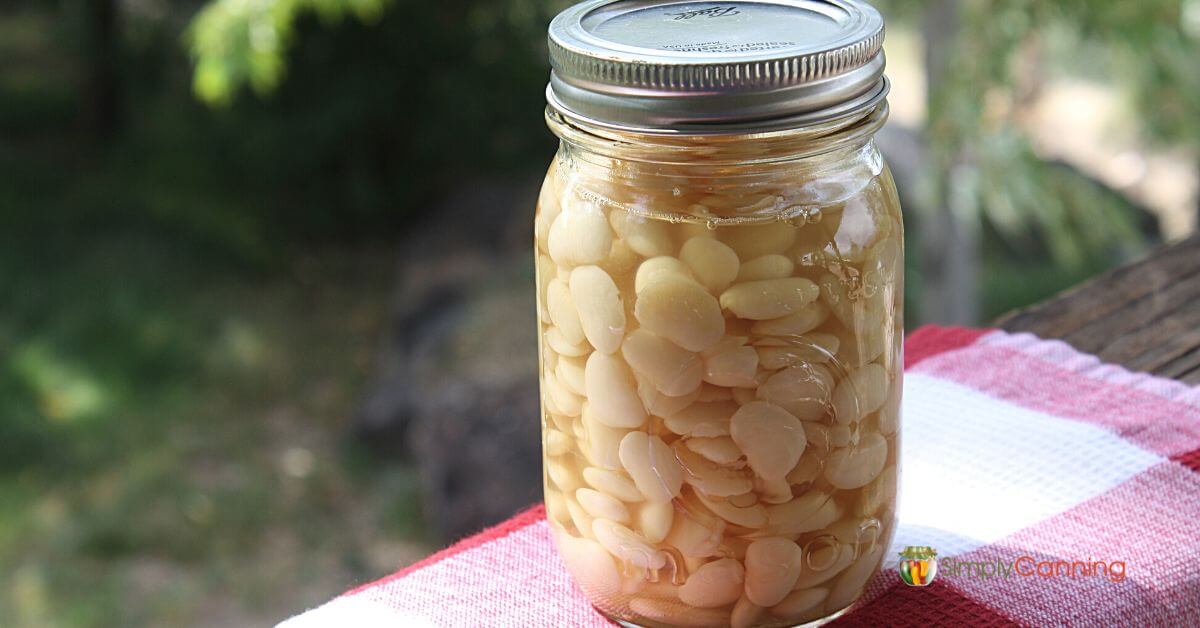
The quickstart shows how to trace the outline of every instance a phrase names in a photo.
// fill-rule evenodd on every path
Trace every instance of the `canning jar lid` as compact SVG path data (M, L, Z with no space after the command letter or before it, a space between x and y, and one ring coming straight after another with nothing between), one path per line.
M551 22L548 38L552 72L546 95L549 105L564 116L603 126L651 132L737 132L791 128L845 116L873 107L885 98L889 86L884 75L883 21L878 11L861 0L734 0L727 2L692 2L676 0L590 0L566 9Z

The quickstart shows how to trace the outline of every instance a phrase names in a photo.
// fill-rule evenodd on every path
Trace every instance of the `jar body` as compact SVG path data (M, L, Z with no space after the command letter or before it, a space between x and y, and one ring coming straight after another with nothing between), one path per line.
M781 626L821 621L852 605L877 570L894 532L902 371L903 228L896 191L886 166L869 136L836 149L796 159L762 160L761 151L748 142L746 164L706 160L702 139L685 158L658 162L597 153L577 142L564 141L546 177L535 220L545 493L548 521L566 566L593 604L612 619L642 626L687 625Z

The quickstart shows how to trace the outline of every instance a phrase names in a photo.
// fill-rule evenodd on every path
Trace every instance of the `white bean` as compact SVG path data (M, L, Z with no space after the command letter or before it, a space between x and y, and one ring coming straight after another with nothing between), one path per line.
M760 365L767 369L775 370L802 363L825 363L837 355L841 340L836 335L813 332L798 338L780 339L766 338L755 343L760 357Z
M639 597L629 600L629 607L631 611L658 624L667 625L684 625L697 628L718 628L726 625L728 616L726 612L719 610L696 608L685 605L677 601Z
M767 402L757 401L742 405L732 416L730 422L730 436L745 454L749 464L756 474L766 479L782 479L796 465L806 445L806 437L802 423L781 407Z
M747 493L753 489L752 474L745 470L736 469L719 465L698 454L685 446L683 442L677 441L673 446L677 458L683 469L683 479L705 495L713 497L727 497Z
M633 369L651 381L657 390L668 396L680 397L699 389L704 365L698 355L686 350L671 342L644 329L639 329L629 333L622 346L622 354Z
M731 395L735 401L740 405L743 405L756 399L756 388L736 387L730 389ZM756 374L756 383L762 375L760 374Z
M855 301L850 298L850 293L844 282L832 273L823 273L818 279L822 299L826 302L837 319L846 327L852 327L855 317Z
M631 520L628 508L622 502L611 496L594 489L586 488L576 489L575 496L577 501L591 517L608 519L620 523L627 523Z
M578 311L573 301L568 285L560 279L552 279L547 288L547 310L552 322L560 331L567 342L573 345L578 345L584 341L585 336Z
M654 570L663 568L666 563L666 555L655 548L639 535L627 527L615 522L604 519L595 519L592 524L592 531L597 541L610 553L619 560L639 568Z
M574 537L562 532L555 532L554 538L568 570L575 578L586 595L593 599L607 599L620 593L621 579L617 566L612 556L603 546L592 540Z
M726 335L719 341L700 353L702 357L707 358L724 353L735 350L746 345L749 338L745 336Z
M777 279L791 276L794 269L794 263L786 256L778 254L768 254L753 259L741 264L736 279L738 283L768 279Z
M754 334L762 336L796 336L808 333L823 323L829 315L829 308L822 301L814 301L783 317L769 320L761 320L754 323L751 329Z
M732 351L740 347L744 347L746 342L750 341L749 337L743 336L725 336L717 342L700 353L701 357L706 358L711 358L715 355Z
M649 258L659 256L670 255L673 249L671 238L666 225L659 221L620 211L613 211L610 215L610 222L614 230L626 242L631 249L641 256Z
M684 439L685 446L709 460L717 464L729 466L736 465L744 455L731 438L724 436L720 437L695 437Z
M823 588L813 588L794 591L790 593L779 603L770 609L771 614L788 619L798 623L810 621L819 618L822 609L821 605L828 596L828 590Z
M843 329L838 329L839 339L839 348L836 357L847 367L858 367L879 359L887 361L886 357L881 358L887 349L892 344L893 334L891 325L886 322L883 316L857 321L854 326L852 332L848 332Z
M758 494L762 502L769 504L781 504L790 501L793 497L790 484L786 478L782 478L774 480L769 480L759 477L755 477L754 482L754 489Z
M663 579L657 582L649 582L646 571L628 570L624 575L622 593L629 595L637 595L641 597L675 601L678 601L678 588L668 579Z
M755 348L743 346L715 355L704 358L704 381L719 386L727 387L740 386L753 386L759 359Z
M745 592L750 601L759 606L770 607L777 605L789 594L801 572L803 564L803 553L799 547L789 539L781 537L767 537L753 542L746 548L745 565Z
M595 538L592 530L592 526L594 519L573 497L568 496L566 500L566 505L571 519L574 526L582 536L589 538Z
M826 528L825 533L832 535L839 541L847 544L861 552L871 550L881 541L882 529L881 523L877 519L857 517L851 514Z
M583 470L583 478L590 486L624 502L631 503L641 502L644 498L633 482L623 476L608 470L596 467L588 467Z
M822 459L826 457L831 450L835 447L830 428L822 423L807 421L804 424L808 445L805 452L816 450L816 452Z
M878 412L878 422L879 430L883 435L888 436L892 435L899 429L900 417L900 410L902 395L902 387L900 383L900 375L897 373L897 379L889 387L888 397Z
M573 392L580 395L586 394L585 375L585 367L586 361L580 358L562 356L558 359L555 374L559 381L568 387Z
M536 269L536 274L538 286L538 293L537 297L539 318L543 323L550 323L552 320L549 315L548 306L548 296L547 292L550 282L555 279L557 271L556 267L548 255L541 254L537 256Z
M575 423L574 418L565 415L555 407L551 399L543 398L543 404L546 408L546 412L550 417L551 421L548 423L542 422L548 425L552 423L555 428L564 433L573 432Z
M699 237L716 238L717 234L715 229L708 227L707 223L703 222L686 222L679 225L677 233L679 242L685 242L692 238ZM702 205L696 204L688 207L687 212L694 216L707 216L710 214L709 210Z
M850 605L859 595L869 579L875 573L885 548L882 543L874 549L862 555L833 582L825 608L828 613L836 612Z
M672 528L674 509L672 502L663 502L661 503L644 503L637 507L635 517L638 530L649 543L661 543Z
M698 399L701 391L699 387L690 393L678 397L674 397L663 394L649 379L641 375L634 375L637 382L639 395L647 412L656 416L669 416L683 410L689 406Z
M748 492L743 494L728 497L727 501L737 507L742 508L748 508L759 503L759 499L758 495L752 492Z
M569 343L565 338L557 327L551 327L546 333L545 337L547 345L556 353L561 356L575 357L584 356L591 352L591 347L585 341L578 344Z
M589 462L596 467L613 470L622 468L619 456L619 444L627 431L611 427L597 420L590 403L585 402L581 414L581 422L586 433L588 446L587 450Z
M823 456L808 446L805 453L795 467L786 475L786 480L791 484L802 484L813 481L819 477L823 469Z
M701 385L700 393L697 400L701 402L733 401L731 389L707 383Z
M729 286L738 275L740 264L737 254L728 246L714 239L700 237L688 240L681 249L679 257L691 270L698 281L712 292L720 292Z
M736 284L723 292L720 298L720 306L732 312L742 319L763 320L779 318L797 311L816 300L820 293L819 288L810 280L800 277L788 277L790 278L762 280Z
M649 258L638 266L635 279L635 292L639 293L650 283L663 276L673 276L691 281L691 275L687 265L675 257L665 256Z
M843 327L839 331L840 343L839 358L850 367L857 367L872 361L882 354L892 340L890 316L886 304L881 298L853 300L842 280L827 272L819 278L821 296Z
M682 410L665 418L664 425L673 433L686 436L701 437L716 437L729 435L729 420L739 408L737 404L730 401L719 401L715 402L696 402Z
M545 499L547 515L547 519L561 526L565 526L572 521L566 505L565 499L561 492L548 485L545 488Z
M744 594L735 605L730 618L731 628L749 628L757 624L765 613L766 609L753 603Z
M723 519L713 518L702 522L689 512L677 508L671 529L665 540L667 544L679 550L684 556L693 557L706 557L714 555L717 551L724 537L725 523Z
M828 369L819 364L802 363L777 372L757 389L757 394L760 399L773 403L783 408L802 421L815 421L822 418L826 413L834 381Z
M536 241L542 251L547 251L548 237L551 226L561 211L560 195L555 174L556 167L553 163L539 192L534 228Z
M580 481L571 465L562 458L557 458L544 461L545 471L555 485L569 496L579 487Z
M846 424L836 424L829 429L830 444L835 448L846 447L851 443L853 436L853 432L850 425Z
M666 502L679 495L683 480L682 471L672 449L657 436L635 431L627 434L622 440L619 447L619 454L622 464L646 499L652 503Z
M579 266L572 271L569 285L571 298L578 312L582 330L589 343L599 351L606 353L614 353L621 345L621 341L624 336L626 323L624 307L617 287L610 276L598 266Z
M585 384L588 400L596 419L612 427L623 428L638 428L646 421L647 414L637 393L636 382L631 371L619 358L594 351L588 359L585 368Z
M856 423L869 414L879 409L887 398L889 390L889 379L887 371L881 366L875 363L870 363L852 372L836 386L832 399L836 422L844 424Z
M825 471L825 478L835 487L841 489L855 489L866 485L880 474L887 460L888 446L886 439L880 434L872 432L862 436L858 444L835 450L829 456Z
M548 395L559 412L570 417L580 416L583 398L575 394L559 381L553 373L545 373L543 379Z
M555 219L549 229L547 236L548 250L551 257L559 266L570 266L599 263L609 253L612 243L612 233L601 209L598 205L588 202L577 202L565 207Z
M740 507L729 501L718 501L709 499L701 494L696 494L699 501L712 512L726 521L743 527L756 529L764 527L768 522L767 509L760 504L753 504L749 506Z
M781 225L766 225L762 226L746 226L727 229L721 234L721 239L733 249L741 259L751 260L769 254L781 254L788 250L794 241L796 236L795 229L782 227Z
M840 518L841 510L836 501L828 494L821 491L812 490L783 504L768 506L766 509L771 533L792 536L822 529Z
M611 248L606 258L597 264L601 268L612 277L620 277L628 274L634 270L642 259L622 240L614 240Z
M721 308L716 299L697 283L670 275L657 277L638 292L635 307L635 316L646 329L661 336L690 351L701 351L716 343L724 335L725 321L721 313Z
M826 582L836 576L854 562L855 556L854 548L847 544L833 541L827 536L821 536L817 540L811 541L805 546L806 554L805 568L794 586L796 590L809 588Z
M701 608L716 608L735 603L742 595L744 587L744 568L738 561L730 558L724 558L705 564L689 576L687 580L679 589L678 594L681 601L689 606Z
M860 493L856 507L857 514L866 517L877 515L884 506L895 499L897 490L897 479L896 466L892 465L884 468L876 479L866 486Z
M547 429L546 432L544 451L547 456L560 456L569 452L573 446L573 442L571 438L559 430L551 429Z

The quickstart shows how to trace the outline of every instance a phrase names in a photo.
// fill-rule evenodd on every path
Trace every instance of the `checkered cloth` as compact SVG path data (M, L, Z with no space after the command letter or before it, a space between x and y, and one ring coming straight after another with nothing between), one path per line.
M903 421L900 525L883 568L870 584L859 606L839 620L839 624L1118 625L1200 625L1200 389L1105 364L1062 343L998 331L927 327L911 334L907 342ZM282 623L282 628L428 626L611 626L589 605L556 556L542 508L537 507L381 580L358 587L324 605ZM931 585L920 589L903 584L897 573L898 552L910 545L936 548L942 568ZM1124 579L1085 575L1042 577L1037 563L1054 561L1124 563ZM954 560L1007 565L1032 575L980 577L978 568L952 568Z

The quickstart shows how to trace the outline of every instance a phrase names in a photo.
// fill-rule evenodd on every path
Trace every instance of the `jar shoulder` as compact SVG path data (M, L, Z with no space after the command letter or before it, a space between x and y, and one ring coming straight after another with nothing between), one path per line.
M549 227L565 208L595 208L615 222L614 213L638 222L657 222L672 225L698 225L721 230L741 228L753 232L792 231L813 250L832 256L860 257L865 249L894 235L902 244L903 220L897 189L890 170L873 142L855 150L794 163L713 168L701 165L649 164L579 155L564 146L548 168L539 199L537 230L542 241L549 236Z

